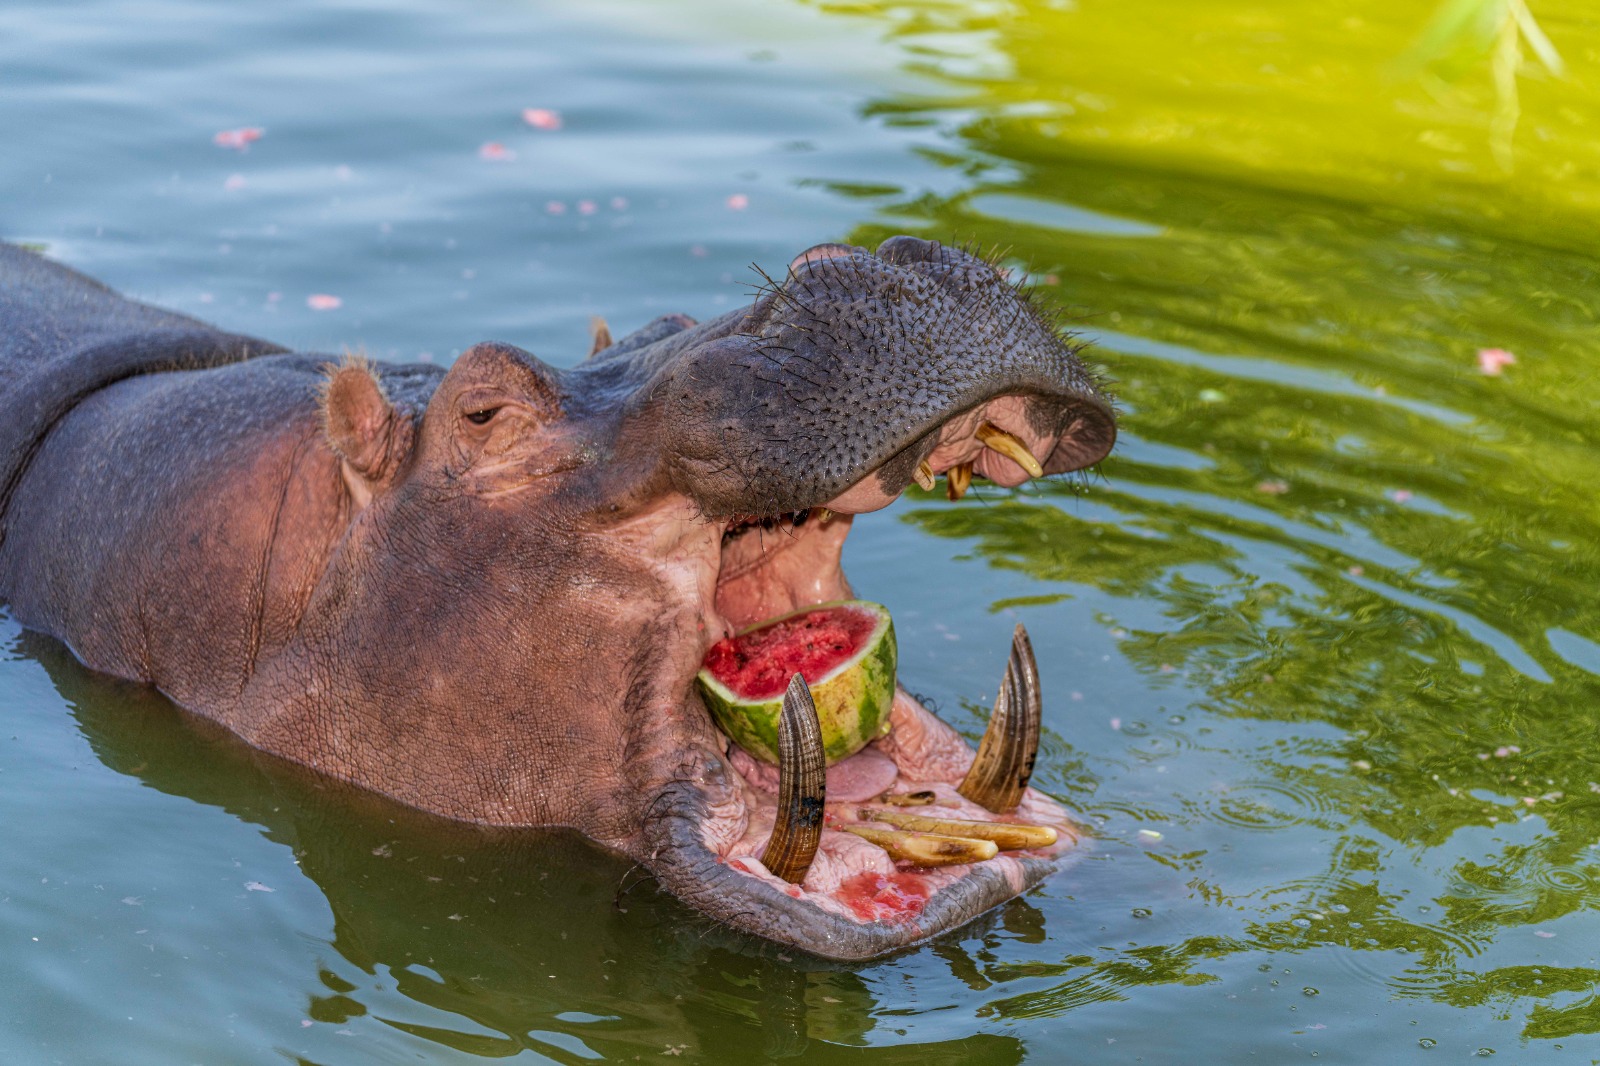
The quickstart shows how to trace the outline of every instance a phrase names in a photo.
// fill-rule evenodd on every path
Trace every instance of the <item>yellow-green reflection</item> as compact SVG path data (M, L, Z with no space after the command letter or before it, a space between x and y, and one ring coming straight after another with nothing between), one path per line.
M996 248L1095 339L1125 407L1124 443L1079 500L1062 487L989 495L991 507L948 507L924 495L905 517L929 533L968 540L978 558L1039 582L1023 609L1087 586L1109 596L1121 652L1161 692L1210 720L1305 724L1302 739L1231 754L1245 763L1202 794L1142 807L1084 788L1087 808L1278 833L1289 847L1313 825L1338 839L1321 874L1237 893L1203 882L1207 903L1239 913L1238 932L1060 963L1063 984L1001 1004L1020 1016L1069 1010L1103 985L1211 980L1206 960L1260 947L1383 954L1369 965L1392 992L1460 1006L1492 1003L1532 1038L1600 1032L1593 969L1500 964L1508 955L1534 959L1547 925L1600 904L1600 745L1596 745L1596 505L1595 229L1600 186L1591 127L1600 103L1581 68L1561 82L1521 69L1520 124L1497 164L1494 71L1457 54L1452 88L1407 70L1403 59L1430 17L1429 5L1347 2L1316 9L1260 3L1155 3L884 4L849 7L888 28L938 88L871 108L882 121L930 123L948 136L942 162L969 177L956 195L904 195L851 237L866 245L904 227ZM1561 53L1587 61L1600 43L1599 10L1587 4L1538 11ZM1480 369L1480 349L1512 351L1515 364ZM1137 976L1106 984L1137 953ZM1204 865L1155 855L1180 871Z

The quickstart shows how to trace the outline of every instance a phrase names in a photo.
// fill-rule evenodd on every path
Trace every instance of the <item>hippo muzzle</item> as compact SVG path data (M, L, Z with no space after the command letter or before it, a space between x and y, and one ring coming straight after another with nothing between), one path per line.
M1073 349L989 263L936 243L898 236L871 253L842 245L821 245L796 258L785 280L768 284L753 307L637 348L624 344L600 352L576 372L634 384L618 450L645 452L654 475L644 497L682 500L678 520L705 531L691 667L721 637L799 608L851 596L839 557L855 515L888 506L911 484L945 478L949 496L959 498L975 476L1006 486L1095 464L1109 452L1116 434L1111 406ZM761 861L783 820L776 773L720 739L677 765L646 811L646 863L673 892L730 925L833 958L869 958L951 928L1025 890L1048 874L1078 839L1064 810L1034 790L999 797L992 811L963 788L975 755L955 732L899 688L889 735L829 773L827 811L812 867L800 878L777 877ZM1003 853L981 862L927 870L891 861L881 848L835 827L881 810L883 797L933 794L927 814L944 820L1015 821L1056 828L1057 843ZM1023 697L1034 702L1032 736L1014 740L991 728L984 759L1010 759L1027 779L1037 747L1037 682ZM690 671L679 682L691 716L704 717ZM989 753L990 744L1026 747L1003 756Z
M670 315L560 371L509 344L477 344L447 371L296 354L126 301L72 272L0 245L0 401L29 396L28 414L0 435L0 591L23 624L59 637L93 668L148 682L259 747L446 817L505 825L569 825L637 859L673 893L722 924L830 958L867 959L951 929L1038 883L1073 849L1079 834L1058 804L1026 786L1038 745L1040 695L1031 648L1019 631L979 753L901 688L894 694L889 733L827 771L786 753L777 768L751 758L715 729L694 680L712 643L787 612L852 596L839 559L855 516L885 507L914 483L960 497L976 477L1007 486L1092 465L1109 453L1117 432L1110 403L1063 335L987 261L937 243L897 236L874 252L830 243L803 253L747 307L701 324ZM875 818L908 837L965 823L1014 842L957 865L927 866L892 859L894 849L842 827ZM802 838L810 861L774 870L770 849ZM791 691L784 728L803 728L802 701ZM811 818L796 815L796 789L812 789ZM160 338L182 336L181 358Z

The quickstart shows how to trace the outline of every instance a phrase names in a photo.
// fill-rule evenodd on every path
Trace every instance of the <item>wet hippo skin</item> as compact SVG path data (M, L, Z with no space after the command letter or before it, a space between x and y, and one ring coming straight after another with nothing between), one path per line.
M902 690L895 698L891 732L836 775L815 860L797 884L775 876L760 861L780 812L774 771L733 750L712 724L693 683L706 647L726 634L797 607L850 596L838 557L855 515L888 505L916 479L983 477L1005 486L1094 464L1116 437L1112 408L1072 347L988 262L934 242L897 236L875 250L820 244L746 307L703 323L670 315L560 371L508 343L477 343L448 370L293 352L125 299L82 275L21 249L0 244L0 593L22 624L62 640L87 667L153 685L181 706L224 725L253 745L395 799L452 818L496 825L568 825L645 865L669 890L722 923L832 958L869 958L957 926L1042 879L1076 840L1064 811L1030 788L1005 813L988 810L961 787L973 749ZM940 869L908 868L865 839L832 828L880 793L929 793L942 816L1058 826L1058 843Z

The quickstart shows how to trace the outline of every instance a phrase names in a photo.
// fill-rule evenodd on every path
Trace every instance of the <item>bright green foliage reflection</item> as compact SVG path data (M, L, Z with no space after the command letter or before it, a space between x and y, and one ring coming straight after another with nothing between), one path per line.
M1054 488L978 508L920 507L907 516L928 532L971 540L976 555L1053 588L1101 590L1123 654L1186 714L1293 724L1282 742L1233 772L1259 780L1223 800L1177 795L1142 816L1230 823L1291 836L1314 825L1332 846L1314 881L1236 895L1204 885L1213 906L1239 909L1245 936L1150 949L1136 981L1203 981L1206 959L1261 945L1334 946L1379 954L1390 992L1520 1016L1527 1038L1600 1033L1600 970L1475 962L1511 937L1531 960L1543 943L1528 932L1577 914L1591 936L1600 895L1600 662L1595 487L1600 481L1594 232L1600 184L1589 125L1600 120L1600 102L1581 80L1529 80L1511 175L1490 158L1495 105L1467 70L1445 100L1395 70L1429 12L1416 5L1114 4L897 4L876 12L941 89L876 109L888 121L934 123L950 135L947 163L969 177L958 196L906 196L853 236L867 245L903 226L1007 249L1007 261L1031 274L1042 298L1075 312L1115 378L1125 411L1123 443L1081 500ZM1600 25L1567 7L1544 18L1563 53L1589 57L1600 44ZM1480 369L1479 349L1510 350L1517 363ZM1113 815L1103 781L1078 801ZM1079 994L1080 975L1049 992L1064 1004Z

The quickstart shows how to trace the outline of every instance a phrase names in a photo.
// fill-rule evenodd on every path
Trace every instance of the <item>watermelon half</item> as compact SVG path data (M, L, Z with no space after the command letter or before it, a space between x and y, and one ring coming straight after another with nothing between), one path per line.
M818 714L827 764L842 760L889 731L897 663L897 648L890 613L881 605L861 600L845 600L815 605L775 618L717 642L708 651L698 678L707 705L721 731L752 755L769 763L778 763L778 723L784 691L795 671L809 683Z

